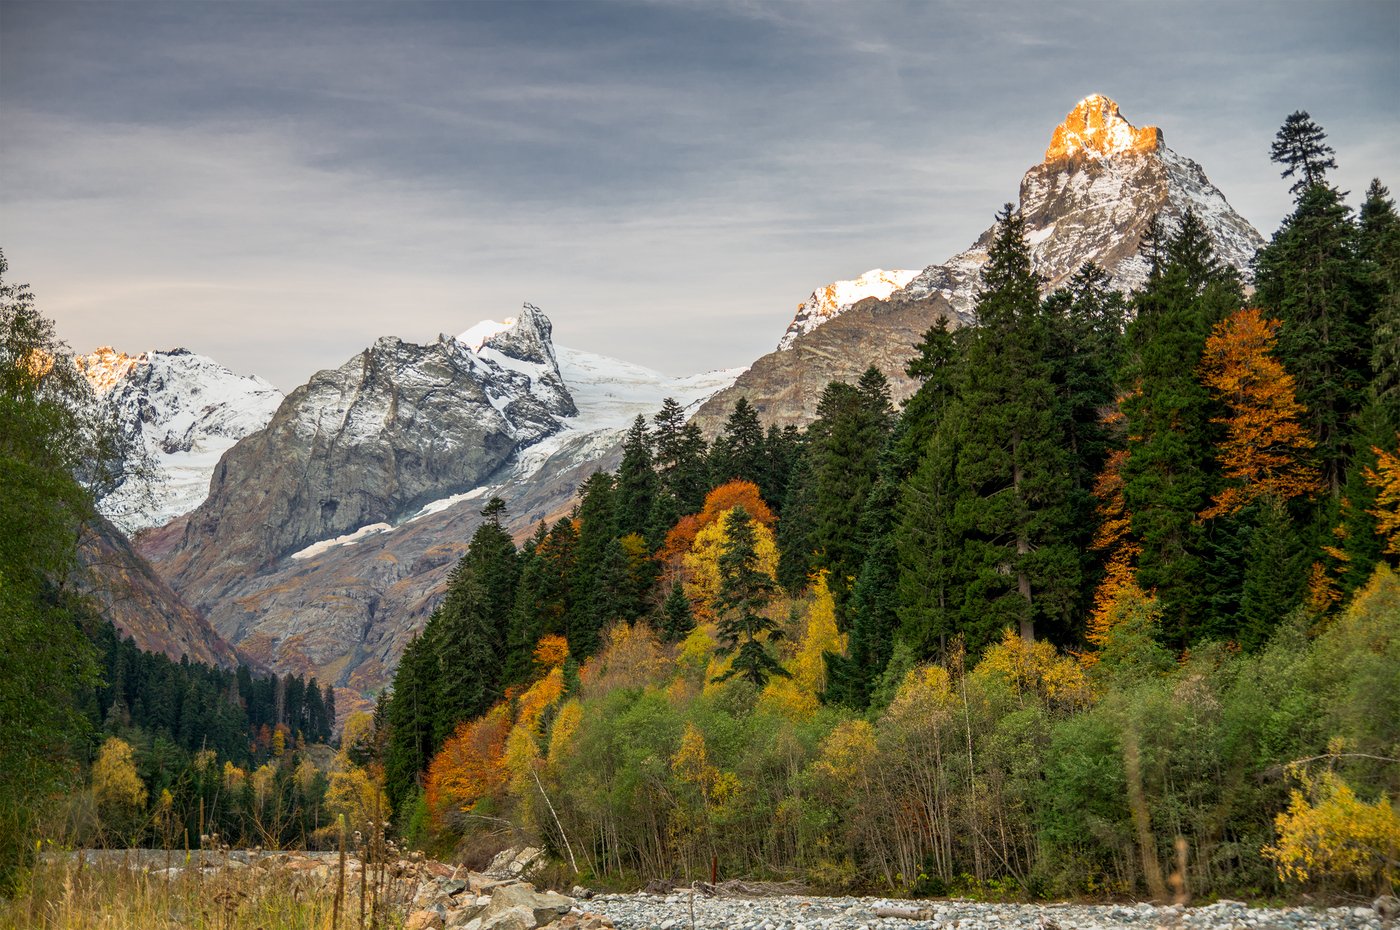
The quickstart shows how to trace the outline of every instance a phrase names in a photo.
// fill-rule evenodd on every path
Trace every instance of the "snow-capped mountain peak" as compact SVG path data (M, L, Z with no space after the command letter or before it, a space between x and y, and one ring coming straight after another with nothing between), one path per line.
M74 359L93 386L101 403L151 455L156 468L153 509L144 507L140 490L126 481L100 502L102 512L128 532L165 522L195 508L207 495L210 477L222 454L240 439L263 428L283 401L283 394L262 378L237 374L209 358L182 348L129 355L106 346Z
M1079 102L1056 128L1045 154L1045 163L1086 157L1100 159L1107 158L1127 152L1150 153L1158 151L1163 145L1162 133L1157 127L1149 126L1138 129L1120 115L1118 103L1102 94L1092 94Z
M893 292L907 285L919 272L915 270L896 270L872 269L853 279L837 281L815 290L798 306L796 314L778 345L780 351L789 348L798 337L845 311L861 300L872 297L883 300Z

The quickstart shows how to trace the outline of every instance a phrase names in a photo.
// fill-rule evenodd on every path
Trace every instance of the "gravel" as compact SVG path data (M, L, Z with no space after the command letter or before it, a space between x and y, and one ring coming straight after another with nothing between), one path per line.
M1239 902L1221 901L1207 906L1186 908L1148 905L991 904L962 901L908 901L874 898L785 896L760 898L708 897L681 892L667 895L631 894L603 894L585 903L589 910L607 916L621 930L880 930L899 928L910 930L1153 930L1374 930L1386 926L1371 907L1292 908L1253 908ZM919 919L876 916L877 908L921 913Z

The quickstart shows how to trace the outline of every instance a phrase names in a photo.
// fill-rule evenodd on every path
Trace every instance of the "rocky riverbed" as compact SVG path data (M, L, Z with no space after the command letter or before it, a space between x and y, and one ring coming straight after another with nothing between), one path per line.
M1108 930L1310 930L1379 930L1395 925L1395 921L1384 921L1375 907L1294 908L1253 908L1231 900L1200 907L1162 907L1150 905L994 904L959 901L916 902L874 898L785 896L752 898L703 896L682 891L665 895L631 894L602 894L586 902L589 910L608 918L620 930L893 930Z

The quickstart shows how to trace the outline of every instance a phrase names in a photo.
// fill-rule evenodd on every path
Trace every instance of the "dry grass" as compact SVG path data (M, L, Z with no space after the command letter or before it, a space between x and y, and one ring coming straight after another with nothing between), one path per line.
M0 930L238 930L388 930L402 927L403 907L385 908L376 922L372 915L361 916L358 872L348 875L337 927L334 863L309 871L231 864L222 858L200 869L197 851L186 868L184 850L169 853L140 851L91 864L76 856L48 856L35 867L13 899L0 902Z

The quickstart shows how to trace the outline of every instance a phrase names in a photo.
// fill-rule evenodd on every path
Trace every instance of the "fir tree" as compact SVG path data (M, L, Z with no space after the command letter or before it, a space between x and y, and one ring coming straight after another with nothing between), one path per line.
M760 569L751 516L739 505L727 517L726 537L719 560L720 588L716 603L721 618L718 627L721 644L721 654L734 656L730 669L713 680L722 682L738 674L761 689L772 675L790 676L759 638L766 633L769 641L777 638L781 632L776 622L762 614L771 600L776 586L775 581Z
M695 625L690 603L684 592L682 585L678 583L673 585L662 607L660 630L664 642L675 643L685 638Z
M668 498L676 516L697 512L701 506L708 487L708 470L706 460L706 444L698 426L685 420L684 411L674 399L666 398L661 409L652 419L656 429L654 437L654 461L661 480L662 497ZM674 522L673 518L660 529L660 535ZM658 529L653 520L653 533ZM667 505L661 504L663 513Z
M961 624L973 642L984 642L1008 623L1017 626L1023 639L1035 639L1037 624L1063 634L1080 585L1080 562L1072 541L1074 527L1073 488L1064 422L1059 413L1047 324L1041 312L1038 279L1032 270L1023 221L1009 204L1000 212L976 307L977 326L966 344L957 409L946 423L956 436L955 493L952 516L965 603Z
M1323 182L1307 185L1294 211L1256 258L1257 301L1283 323L1278 348L1284 365L1297 380L1298 398L1308 410L1307 424L1317 445L1317 454L1328 491L1338 496L1352 450L1348 424L1366 400L1372 350L1368 335L1366 267L1357 254L1357 235L1340 192Z
M1277 627L1302 600L1307 576L1306 555L1285 504L1277 498L1269 498L1255 505L1245 564L1237 637L1241 646L1252 651L1263 647Z
M652 513L656 500L659 483L652 459L651 440L645 417L638 414L623 441L623 455L617 474L618 514L619 531L624 535L634 533L645 536L649 530Z
M816 556L814 551L815 523L813 502L814 484L810 455L804 442L797 448L789 475L787 491L781 508L782 518L778 524L776 536L779 553L778 579L784 589L794 594L804 589L815 566Z
M817 408L817 419L809 431L811 479L812 548L816 555L814 566L829 570L828 580L837 608L838 621L844 626L848 621L845 613L850 589L863 559L859 516L864 510L867 498L878 480L880 457L889 434L893 419L887 379L873 366L865 372L856 387L833 381L824 392Z
M731 480L743 480L753 482L761 487L768 467L764 433L756 412L745 396L740 396L714 443L710 455L710 472L713 483L722 484Z
M573 600L568 620L567 635L571 653L581 659L591 656L599 647L601 630L610 620L617 619L615 607L617 596L626 579L625 555L620 551L614 478L606 472L595 472L580 486L580 501L575 516L580 528L571 581Z
M1321 184L1327 170L1335 169L1334 151L1326 142L1326 135L1319 125L1313 122L1306 111L1296 111L1287 118L1277 134L1271 148L1271 160L1285 166L1280 176L1286 178L1298 176L1289 192L1296 194L1314 185Z
M1240 305L1242 297L1237 276L1219 263L1203 223L1189 210L1152 266L1145 287L1134 296L1135 318L1128 332L1129 355L1125 381L1135 388L1122 404L1129 437L1128 456L1122 467L1125 509L1131 516L1132 541L1140 548L1138 570L1140 587L1157 592L1163 612L1162 635L1174 645L1184 645L1210 628L1212 584L1231 584L1227 572L1207 573L1205 532L1197 518L1215 491L1213 456L1219 429L1212 420L1221 412L1195 374L1212 326Z

